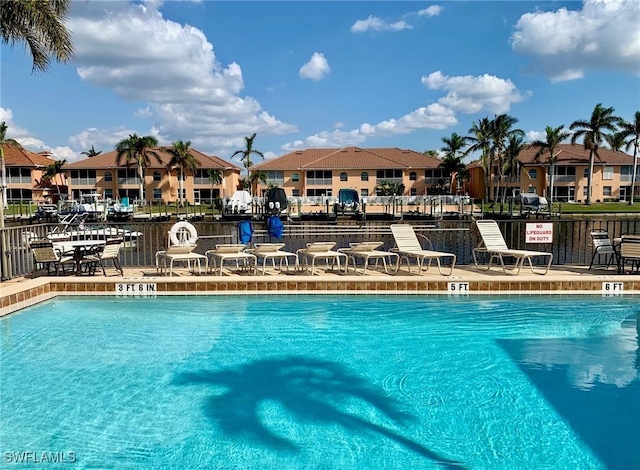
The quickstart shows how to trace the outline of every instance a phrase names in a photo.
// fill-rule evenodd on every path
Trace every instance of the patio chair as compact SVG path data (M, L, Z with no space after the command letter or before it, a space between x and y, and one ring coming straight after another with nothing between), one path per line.
M75 266L75 256L65 255L54 249L53 244L49 241L40 241L34 242L32 241L29 245L33 258L34 264L34 273L40 269L47 268L47 275L50 275L52 268L57 276L62 268L62 273L65 273L64 266L66 264L71 264Z
M279 270L282 271L283 262L286 266L288 272L289 268L289 257L293 257L297 268L297 257L296 253L288 252L281 249L285 247L285 243L260 243L255 245L255 248L246 250L247 253L250 253L256 256L258 261L262 260L262 274L265 274L266 270L266 265L269 260L271 260L273 267L276 268L275 260L279 260Z
M630 273L637 272L635 273L640 273L640 235L624 235L621 237L619 258L619 272L624 273L625 264L630 263L631 265Z
M489 264L486 271L490 270L492 264L494 260L499 260L504 272L508 274L519 274L522 266L526 260L529 264L530 268L533 273L543 275L548 273L553 259L553 254L548 252L510 249L506 243L498 225L495 220L477 220L475 223L481 236L481 240L478 246L472 252L475 266L479 269L477 258L477 253L486 253L490 255ZM548 263L544 272L535 272L532 259L535 257L548 257ZM515 264L512 269L507 270L504 261L504 257L512 257L516 259Z
M100 247L95 253L85 255L79 262L80 267L86 265L90 273L93 274L99 265L101 268L105 277L106 275L105 262L109 260L113 261L114 268L118 271L120 275L123 275L123 269L118 259L119 253L123 243L123 239L119 238L106 240L104 247Z
M306 244L306 248L299 249L296 253L300 269L308 269L310 265L310 273L312 276L315 272L316 260L325 260L327 266L330 262L332 267L335 261L339 273L340 269L340 259L343 258L345 262L345 268L348 261L347 255L338 251L334 251L331 249L335 247L336 242L312 242Z
M205 272L208 272L208 260L207 256L193 252L197 246L196 242L198 238L196 228L188 222L180 221L173 225L168 234L169 244L166 250L158 251L155 256L156 266L157 273L165 273L168 267L170 278L173 273L173 267L175 263L186 263L188 268L191 269L191 262L198 266L199 273L202 274L201 260L205 262Z
M591 237L594 250L589 267L590 270L594 265L594 261L597 255L599 259L603 255L607 256L606 268L608 268L615 259L616 261L616 265L619 265L618 254L606 230L598 229L590 232ZM604 265L595 265L599 267Z
M252 253L245 251L246 245L241 243L239 244L220 244L216 245L215 249L206 251L205 254L208 258L211 258L211 271L215 273L217 267L218 275L222 275L223 264L228 261L235 261L237 270L246 269L253 263L254 273L257 273L257 257Z
M402 258L406 259L409 271L411 274L411 259L415 257L418 269L418 275L422 274L425 263L427 261L425 272L428 270L433 260L435 260L440 274L450 276L453 272L457 259L455 254L446 252L434 251L431 249L423 249L419 239L412 226L408 224L393 224L391 229L396 245L396 250ZM442 273L442 260L450 259L451 263L451 267L448 274ZM430 248L432 248L431 241L426 237L422 236Z
M385 273L388 273L387 258L391 264L391 259L395 258L396 261L394 273L398 271L400 261L400 257L398 253L379 250L377 249L383 245L383 242L362 242L358 243L351 243L349 248L340 248L338 251L347 255L347 265L344 272L348 271L349 260L353 261L354 271L358 274L357 265L357 259L363 259L363 269L360 274L365 275L370 260L375 260L374 270L378 268L379 261L382 260Z

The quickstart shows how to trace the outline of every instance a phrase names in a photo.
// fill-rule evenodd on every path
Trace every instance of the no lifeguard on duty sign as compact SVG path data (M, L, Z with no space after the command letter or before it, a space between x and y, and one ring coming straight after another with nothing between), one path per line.
M553 243L553 222L536 222L534 223L526 223L526 234L525 243Z

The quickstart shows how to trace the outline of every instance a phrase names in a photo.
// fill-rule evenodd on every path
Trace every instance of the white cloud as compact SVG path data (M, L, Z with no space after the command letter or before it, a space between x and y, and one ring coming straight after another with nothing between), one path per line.
M546 134L545 132L537 131L530 131L526 132L526 139L528 142L532 142L538 140L542 140L542 141L546 140Z
M439 15L442 11L443 9L441 6L437 5L432 5L427 8L419 11L418 10L418 15L420 16L424 16L431 17Z
M320 80L330 72L330 68L328 62L322 53L315 52L309 61L302 66L299 71L299 76L303 79L308 79L316 81Z
M291 151L296 149L312 147L340 147L358 145L362 144L369 137L382 137L400 134L408 134L421 129L443 129L458 124L454 111L435 102L426 107L422 107L398 119L389 119L374 125L367 123L362 124L359 128L349 131L344 131L337 129L331 132L324 131L301 140L286 144L281 147L285 151Z
M380 18L370 15L366 20L357 20L351 27L351 32L358 33L365 32L369 30L378 31L399 31L413 28L406 21L402 20L395 22L386 22Z
M280 121L262 109L256 98L239 95L244 86L241 67L234 62L225 67L218 62L212 45L199 29L164 19L156 3L132 4L125 2L75 2L68 26L74 33L78 76L91 84L112 90L123 99L145 103L135 114L141 117L151 118L158 138L169 142L179 139L191 140L193 146L204 151L231 149L237 143L242 144L243 137L254 132L261 134L283 134L295 131L295 126ZM113 139L106 137L111 131L104 131L105 142ZM74 137L78 143L83 139L79 135Z
M443 75L441 71L437 71L422 77L422 83L430 89L447 90L447 95L437 101L442 105L457 111L465 113L475 113L485 110L498 114L509 112L511 104L520 102L527 98L529 93L521 94L511 80L486 74L479 76L456 76L450 77Z
M585 0L579 10L569 10L565 7L552 11L527 13L521 16L510 39L510 44L514 51L536 57L530 68L548 75L553 81L563 81L582 78L587 69L608 69L621 70L640 75L640 2L636 0Z

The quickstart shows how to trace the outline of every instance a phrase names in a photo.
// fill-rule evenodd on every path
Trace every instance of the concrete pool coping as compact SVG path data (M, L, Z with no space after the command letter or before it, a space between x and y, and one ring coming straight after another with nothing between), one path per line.
M281 274L270 270L264 275L252 275L245 273L226 273L222 276L206 275L192 275L186 270L181 270L173 277L158 275L153 267L130 267L125 270L126 276L118 276L112 268L107 270L107 276L45 276L34 278L18 278L0 284L0 317L58 296L126 296L139 297L171 295L237 295L292 294L443 294L447 295L506 294L528 295L535 294L557 294L628 295L640 294L640 275L618 274L614 268L588 270L586 266L556 266L546 275L532 274L530 270L524 268L519 275L505 274L500 269L492 268L490 272L477 270L472 266L456 267L451 277L440 275L435 268L419 276L402 270L394 275L377 272L372 270L365 275L324 272L313 276L297 272Z

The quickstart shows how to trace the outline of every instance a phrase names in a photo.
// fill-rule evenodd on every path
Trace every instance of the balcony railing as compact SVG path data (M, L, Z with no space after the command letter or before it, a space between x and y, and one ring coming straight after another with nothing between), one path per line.
M312 186L331 186L332 184L332 179L330 178L308 178L307 181L307 185Z
M118 180L117 180L119 185L126 185L128 184L135 185L139 184L139 180L136 178L118 178Z
M31 184L31 177L29 176L7 176L7 184Z
M576 175L556 175L554 178L554 184L557 183L575 183L576 179Z
M71 185L78 185L76 186L85 185L90 185L95 186L97 181L96 178L71 178Z

